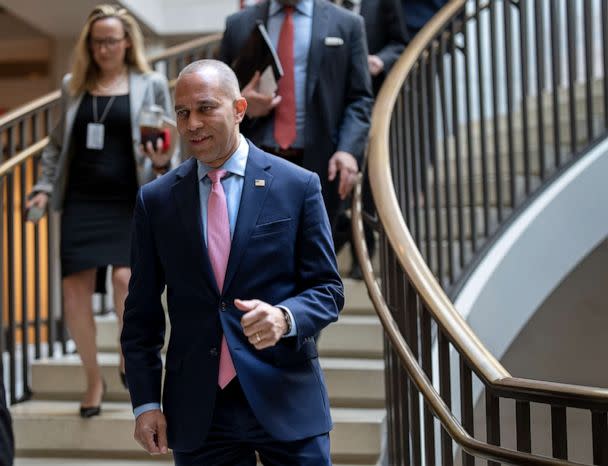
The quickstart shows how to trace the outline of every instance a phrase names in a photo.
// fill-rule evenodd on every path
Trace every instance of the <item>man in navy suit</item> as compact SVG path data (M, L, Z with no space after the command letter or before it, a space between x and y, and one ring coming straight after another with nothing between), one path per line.
M284 73L275 96L263 94L257 90L259 77L255 77L242 91L249 103L246 118L241 128L244 135L259 146L319 174L330 221L333 227L343 201L353 188L362 161L368 136L373 99L364 24L362 18L325 0L266 0L230 16L227 20L220 50L220 59L228 64L233 64L258 21L264 23L283 64ZM278 114L285 115L288 102L292 104L289 110L295 128L292 137L283 142L277 134ZM292 43L285 47L280 38L290 24ZM282 52L285 48L293 54L284 59ZM291 86L283 85L287 81L293 82Z
M126 373L136 420L135 437L149 453L160 454L172 448L176 465L256 465L255 451L265 465L330 465L328 433L332 427L328 397L318 359L315 338L324 327L337 319L344 300L342 284L338 274L329 223L322 199L319 176L259 149L242 136L238 129L248 107L231 69L217 60L203 60L185 67L176 81L175 100L178 130L192 158L177 168L140 189L135 209L132 254L132 269L121 340L126 362ZM160 299L165 285L171 326L161 410L162 349L166 321Z

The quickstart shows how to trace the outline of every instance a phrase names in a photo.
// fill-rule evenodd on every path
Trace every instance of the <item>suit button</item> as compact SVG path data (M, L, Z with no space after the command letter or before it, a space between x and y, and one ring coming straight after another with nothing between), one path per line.
M225 302L223 300L220 304L220 310L222 311L226 311L227 306Z
M216 357L218 354L217 348L216 347L212 347L209 351L209 355L212 356Z

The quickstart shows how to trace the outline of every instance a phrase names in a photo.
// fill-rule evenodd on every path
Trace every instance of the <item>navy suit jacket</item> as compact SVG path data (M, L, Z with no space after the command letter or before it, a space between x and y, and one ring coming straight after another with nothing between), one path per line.
M250 144L243 189L223 290L217 289L202 232L196 161L192 158L179 167L140 189L135 207L132 252L132 275L125 307L124 326L121 339L133 407L161 401L161 382L162 366L160 354L165 332L165 317L161 304L161 294L166 284L171 332L166 360L166 371L162 402L168 425L169 446L179 452L199 448L209 429L216 396L221 336L225 334L242 388L257 419L269 435L281 441L293 441L327 432L332 428L328 397L319 364L315 336L329 323L336 320L343 305L343 286L338 274L329 223L324 207L317 175L264 152ZM298 336L281 339L275 347L258 351L247 341L240 324L243 313L233 305L234 298L262 300L274 305L284 305L290 309L297 324Z
M357 158L360 168L367 141L373 102L371 83L367 62L368 55L364 25L362 18L325 0L314 0L311 41L307 67L305 139L303 166L319 175L323 188L327 209L331 219L337 211L339 204L337 181L331 184L327 181L328 163L331 156L338 150L349 152ZM267 22L270 2L264 1L228 17L220 51L220 59L229 65L233 62L258 21ZM273 113L266 117L246 120L241 126L241 132L255 143L259 143L268 125L273 125ZM326 37L342 38L343 44L338 46L325 45Z

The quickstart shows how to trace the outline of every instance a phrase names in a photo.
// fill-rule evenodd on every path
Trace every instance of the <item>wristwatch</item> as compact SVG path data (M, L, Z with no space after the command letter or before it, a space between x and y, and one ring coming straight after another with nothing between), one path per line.
M287 328L284 334L285 335L289 334L292 330L292 321L290 313L285 309L284 308L280 308L283 312L284 317L286 322Z

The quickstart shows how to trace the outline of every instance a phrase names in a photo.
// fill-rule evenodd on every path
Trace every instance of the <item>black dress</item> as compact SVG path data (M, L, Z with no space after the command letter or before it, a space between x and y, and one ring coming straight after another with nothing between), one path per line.
M74 122L71 144L73 157L70 163L61 226L61 260L63 277L88 269L103 267L107 265L129 266L131 223L137 188L137 178L132 144L129 95L116 96L103 122L105 129L103 149L99 150L86 148L87 125L93 122L93 97L87 92L83 97ZM110 100L109 96L98 96L97 100L98 114L102 115Z

